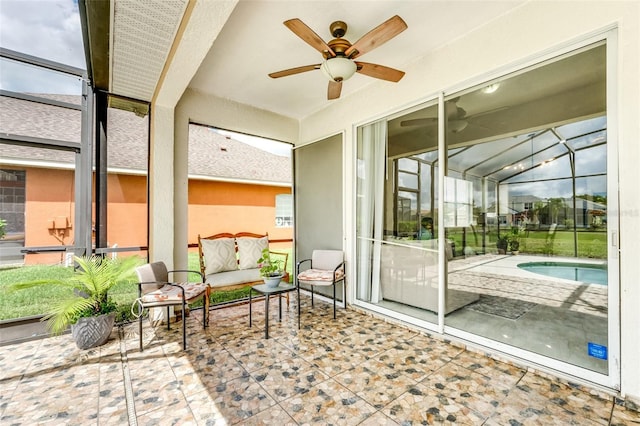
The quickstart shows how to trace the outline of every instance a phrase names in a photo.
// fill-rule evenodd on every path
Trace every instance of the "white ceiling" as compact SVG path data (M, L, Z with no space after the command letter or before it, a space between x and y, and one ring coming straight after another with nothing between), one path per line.
M276 79L268 77L269 73L294 67L321 63L321 54L303 41L282 24L286 19L299 18L326 41L332 39L328 26L335 20L345 21L349 27L344 37L353 44L363 35L396 14L404 19L409 28L390 41L363 55L361 60L403 70L429 52L450 42L522 4L524 0L508 1L256 1L240 0L188 87L198 91L299 119L325 108L340 100L327 101L327 78L318 70ZM392 83L357 74L343 84L341 99L372 84L391 85L404 83Z

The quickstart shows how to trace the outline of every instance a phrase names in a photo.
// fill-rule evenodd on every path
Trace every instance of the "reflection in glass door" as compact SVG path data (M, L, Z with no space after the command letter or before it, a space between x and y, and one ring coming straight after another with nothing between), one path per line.
M448 152L445 188L445 223L447 239L454 248L448 263L447 298L455 297L451 291L473 294L476 300L445 317L445 324L456 329L602 374L608 374L608 285L617 285L607 282L607 236L608 202L607 180L606 45L599 44L447 99L452 114L447 117L446 147ZM458 131L461 121L466 122L464 129Z

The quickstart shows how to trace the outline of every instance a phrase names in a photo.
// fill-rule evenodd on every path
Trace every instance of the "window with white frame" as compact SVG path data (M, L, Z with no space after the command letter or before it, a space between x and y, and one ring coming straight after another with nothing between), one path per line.
M275 223L276 227L280 228L291 227L293 226L293 199L291 194L276 194Z

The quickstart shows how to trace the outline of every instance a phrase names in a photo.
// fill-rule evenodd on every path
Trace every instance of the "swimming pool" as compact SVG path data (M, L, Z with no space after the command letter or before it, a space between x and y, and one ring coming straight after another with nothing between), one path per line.
M526 263L521 263L516 266L527 271L552 277L594 284L607 285L607 265L579 263L555 262L530 262Z

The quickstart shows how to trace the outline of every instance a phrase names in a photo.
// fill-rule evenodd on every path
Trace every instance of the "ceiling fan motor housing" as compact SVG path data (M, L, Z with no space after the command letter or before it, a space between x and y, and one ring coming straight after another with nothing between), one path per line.
M351 47L351 43L347 40L342 38L336 38L327 43L334 52L336 56L341 56L346 57L344 52L350 47ZM327 59L331 57L327 52L322 55Z

